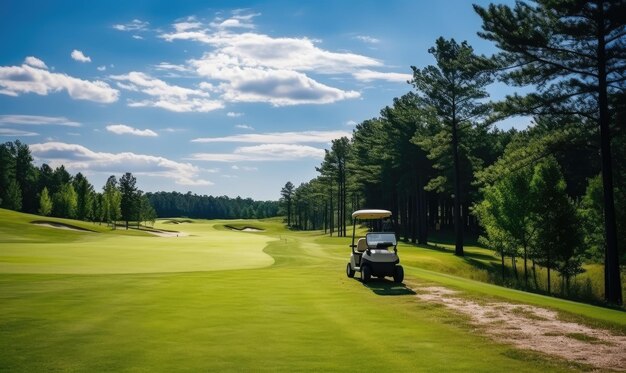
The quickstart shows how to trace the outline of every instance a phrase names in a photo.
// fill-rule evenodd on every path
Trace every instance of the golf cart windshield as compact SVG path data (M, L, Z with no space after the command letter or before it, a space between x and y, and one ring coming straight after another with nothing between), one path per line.
M394 233L390 232L391 233L366 233L366 243L369 248L375 248L396 246L397 242L396 241L396 237Z

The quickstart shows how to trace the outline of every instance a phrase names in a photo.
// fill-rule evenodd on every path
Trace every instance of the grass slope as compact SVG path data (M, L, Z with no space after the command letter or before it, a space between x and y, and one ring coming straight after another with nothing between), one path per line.
M513 369L520 372L565 371L576 368L538 355L519 351L476 335L462 318L440 307L420 302L409 289L386 282L365 286L356 280L346 278L343 271L348 255L347 239L327 238L315 233L285 231L279 220L245 221L246 225L262 228L265 232L233 232L222 226L233 221L194 221L162 226L190 233L189 237L172 238L128 236L114 232L95 233L63 231L29 225L30 218L0 210L0 258L11 257L10 261L0 260L0 371L22 372L47 371L353 371L503 371ZM491 287L481 290L480 284L414 267L412 263L423 253L414 248L401 248L402 259L408 263L409 281L460 282L452 284L474 294L484 293L499 296ZM37 237L41 242L20 242L18 233L4 240L7 226L21 229L26 237ZM74 263L71 258L82 251L87 253ZM48 251L57 261L42 261ZM596 308L599 313L618 312ZM505 298L510 290L501 288ZM124 251L134 252L121 258Z

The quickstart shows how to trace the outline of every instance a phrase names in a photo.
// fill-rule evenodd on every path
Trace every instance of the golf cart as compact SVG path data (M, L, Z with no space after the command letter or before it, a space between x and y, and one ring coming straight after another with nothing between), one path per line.
M396 237L394 232L384 232L383 219L389 218L392 214L389 210L379 210L369 209L356 211L352 214L353 222L353 231L351 249L352 253L346 268L346 273L349 278L353 278L356 272L360 272L362 282L366 283L374 276L381 279L387 276L393 277L395 283L402 283L404 276L403 267L399 264L399 258L397 254L397 244ZM356 238L356 231L357 221L370 221L370 231L364 237Z

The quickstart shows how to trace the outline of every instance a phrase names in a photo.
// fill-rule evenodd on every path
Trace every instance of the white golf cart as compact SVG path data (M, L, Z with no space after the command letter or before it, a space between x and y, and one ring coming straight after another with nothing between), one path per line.
M379 210L369 209L356 211L352 214L353 222L353 231L351 248L352 252L349 263L347 264L346 271L348 277L353 278L356 272L360 272L362 282L366 283L374 276L381 279L387 276L393 277L395 283L402 283L404 276L403 267L399 264L399 258L397 254L397 244L396 237L394 232L384 232L382 225L383 219L389 218L392 214L389 210ZM357 221L370 221L370 231L363 237L356 239L355 235L356 231Z

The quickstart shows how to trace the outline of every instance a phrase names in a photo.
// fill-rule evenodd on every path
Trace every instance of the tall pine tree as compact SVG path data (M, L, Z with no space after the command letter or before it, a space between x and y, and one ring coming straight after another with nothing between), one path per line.
M483 21L481 37L495 42L502 51L497 57L503 68L502 79L507 83L519 86L534 86L538 91L524 97L510 96L501 108L505 112L518 114L545 115L565 114L579 116L597 123L600 135L606 243L605 262L605 296L607 301L618 304L622 303L621 287L613 190L613 175L610 144L610 131L612 108L609 103L609 95L625 92L626 87L626 4L623 0L537 0L531 3L520 1L512 8L505 5L473 6Z

